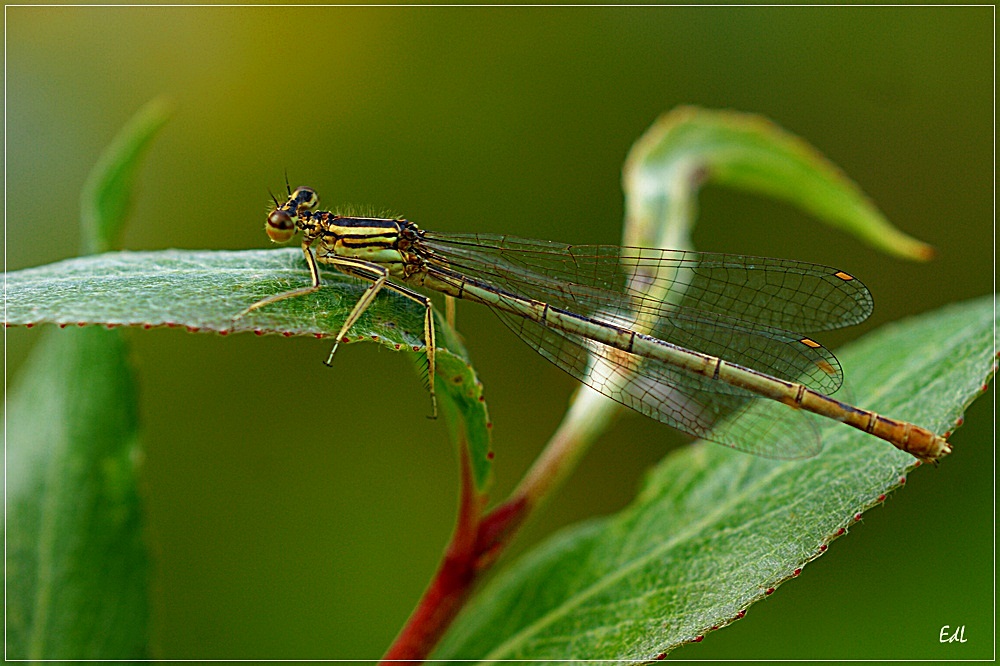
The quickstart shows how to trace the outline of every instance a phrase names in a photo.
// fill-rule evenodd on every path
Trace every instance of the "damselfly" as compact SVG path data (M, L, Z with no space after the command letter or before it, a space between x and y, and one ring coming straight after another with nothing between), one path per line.
M301 231L303 252L311 277L311 284L259 300L237 316L278 301L311 293L321 288L320 262L371 284L344 321L326 363L330 364L338 345L382 288L394 291L424 307L424 335L434 412L435 328L430 298L409 288L420 287L489 306L514 333L559 368L613 400L681 431L766 457L796 458L814 455L821 448L817 428L807 413L834 419L879 437L923 460L932 462L952 451L945 438L910 423L891 419L828 397L842 385L843 373L835 356L812 339L791 331L821 331L855 324L867 318L873 307L870 293L861 282L843 271L803 262L735 255L596 245L568 245L501 235L426 232L404 218L359 217L318 210L319 198L313 189L300 186L268 214L265 230L274 242L285 242Z

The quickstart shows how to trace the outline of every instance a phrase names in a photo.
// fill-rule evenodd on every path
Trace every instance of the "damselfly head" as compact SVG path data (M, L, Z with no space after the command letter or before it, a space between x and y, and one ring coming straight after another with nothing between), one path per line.
M284 204L280 204L275 198L275 208L269 212L265 226L266 232L273 242L283 243L291 239L296 232L300 214L314 210L318 206L319 200L318 196L313 189L306 187L299 187L293 192L289 192L288 200Z

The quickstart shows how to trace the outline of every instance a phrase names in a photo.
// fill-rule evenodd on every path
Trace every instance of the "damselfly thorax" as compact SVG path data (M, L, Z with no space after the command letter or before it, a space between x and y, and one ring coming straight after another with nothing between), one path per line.
M299 187L269 213L265 229L274 242L288 242L298 231L303 234L302 250L311 275L310 285L270 296L251 305L237 317L274 302L314 292L321 287L319 262L370 284L343 323L326 363L330 364L338 345L383 288L395 291L424 307L424 335L434 415L435 329L430 298L414 290L413 286L488 305L511 330L548 360L592 388L630 408L690 434L770 458L798 458L816 454L822 445L810 414L835 419L872 434L921 459L933 462L951 451L948 441L924 428L844 403L829 396L842 385L843 373L835 356L801 331L821 331L859 323L872 312L872 296L861 282L844 271L804 262L727 254L591 245L572 245L500 235L431 233L402 218L349 216L318 210L318 197L311 188Z

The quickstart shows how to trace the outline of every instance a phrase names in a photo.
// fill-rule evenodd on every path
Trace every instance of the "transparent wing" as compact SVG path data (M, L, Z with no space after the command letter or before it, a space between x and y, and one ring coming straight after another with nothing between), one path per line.
M583 383L625 406L689 434L767 458L792 459L814 456L822 449L818 431L809 414L769 400L753 400L757 396L736 387L728 386L728 392L720 393L717 388L720 382L689 373L667 364L624 352L578 335L546 327L498 308L491 308L510 329L544 357Z
M426 245L441 252L453 268L485 280L504 279L517 283L526 291L538 286L545 295L562 292L568 305L590 286L617 299L628 298L637 313L663 317L684 308L792 331L822 331L860 323L872 313L872 295L858 279L830 267L796 261L725 254L595 245L572 245L500 235L424 232ZM651 293L683 293L683 298L676 304L647 297Z
M870 294L858 281L836 277L837 270L811 264L729 255L601 246L574 246L502 236L470 235L451 236L427 232L425 241L447 267L521 297L529 298L621 326L641 328L641 322L653 322L648 333L662 340L720 358L789 381L799 382L824 393L834 393L844 380L836 356L813 341L776 326L772 322L832 328L864 319L871 310ZM666 262L675 272L669 286L663 278L652 278L644 285L628 279L631 270L647 273ZM644 294L665 287L685 290L679 305ZM718 381L705 383L699 390L714 393L732 393L735 389Z

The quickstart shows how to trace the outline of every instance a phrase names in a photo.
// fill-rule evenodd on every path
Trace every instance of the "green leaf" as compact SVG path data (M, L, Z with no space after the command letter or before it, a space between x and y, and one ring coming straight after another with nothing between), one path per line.
M441 403L453 442L468 447L475 489L482 496L492 480L491 423L487 412L482 385L470 364L457 354L439 351L437 358L436 389L442 399Z
M38 342L7 398L7 656L19 659L141 659L149 656L148 556L144 542L142 509L139 497L136 464L139 456L136 384L120 332L94 329L81 331L49 332ZM118 135L90 175L82 200L82 243L87 252L110 248L122 231L140 158L167 117L161 103L155 102L143 109Z
M10 390L7 406L7 657L17 659L140 659L148 656L148 561L143 541L142 514L135 473L138 425L135 382L119 332L94 329L46 332L22 369L20 380Z
M625 245L687 249L690 243L689 228L694 219L695 198L701 185L706 182L765 195L789 202L825 222L857 236L877 248L908 259L930 259L934 249L893 227L860 188L814 147L761 116L739 112L680 107L663 115L635 144L627 160L623 178L627 199Z
M150 147L155 136L169 118L170 106L165 99L157 99L150 102L134 115L104 152L90 173L83 189L81 199L82 253L87 254L106 251L117 247L131 204L141 160Z
M177 326L224 333L245 331L320 336L334 334L368 285L358 280L335 274L324 274L325 287L314 294L282 301L234 319L246 307L268 295L309 284L309 275L300 250L287 249L230 252L192 251L122 252L77 258L7 274L8 323L20 325L44 323L149 326ZM376 338L391 348L423 348L423 312L410 301L392 292L383 291L351 332L351 340Z
M368 284L339 274L324 274L324 288L311 295L280 301L234 320L234 316L263 297L308 284L309 276L300 250L288 249L233 252L179 251L110 253L72 259L45 266L8 273L5 300L9 324L24 325L51 323L62 325L91 324L141 326L172 326L226 334L245 331L324 337L335 335ZM490 424L479 382L456 335L446 323L438 319L439 343L446 348L438 351L437 389L458 411L444 404L446 415L461 416L478 490L483 491L490 478ZM350 332L349 341L376 341L394 350L423 351L423 311L409 299L384 289Z
M488 584L460 616L434 657L442 659L652 659L742 616L743 611L796 573L853 523L855 515L880 502L882 496L903 483L916 461L888 444L832 421L823 428L824 453L806 461L770 461L703 442L670 455L652 472L636 502L616 516L572 528L542 544ZM951 429L994 372L994 298L988 296L883 328L839 352L859 404L943 432Z

